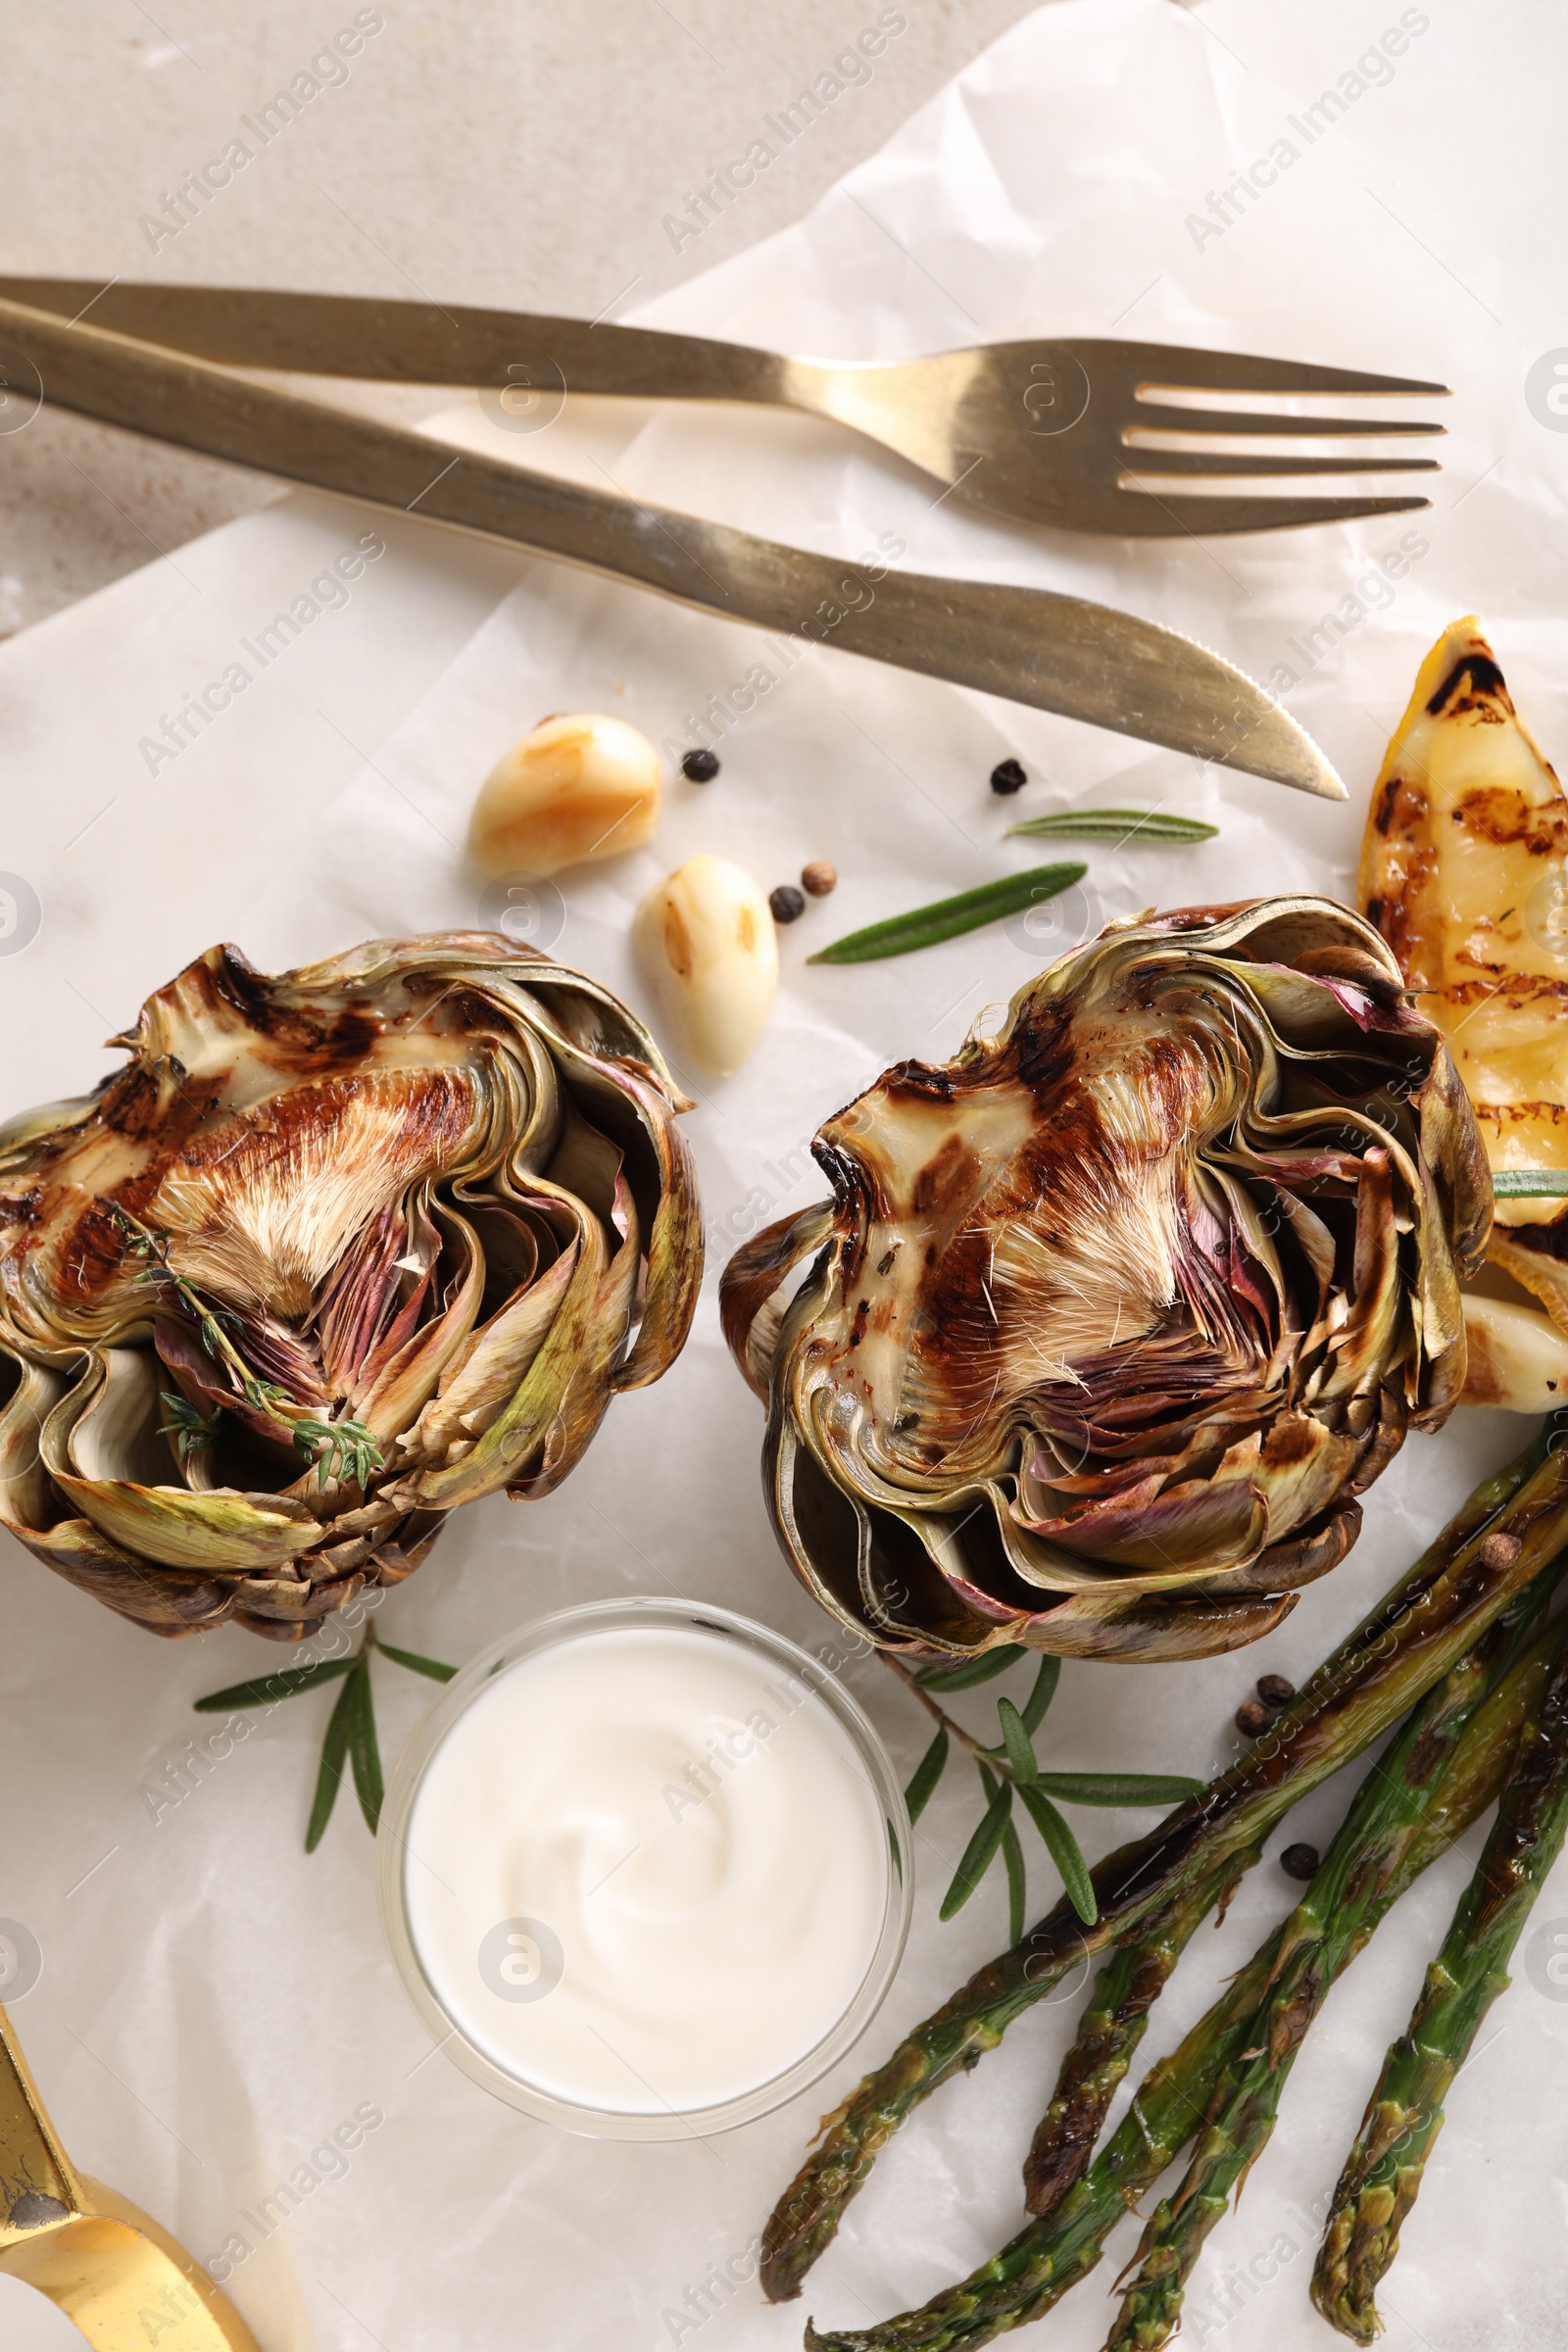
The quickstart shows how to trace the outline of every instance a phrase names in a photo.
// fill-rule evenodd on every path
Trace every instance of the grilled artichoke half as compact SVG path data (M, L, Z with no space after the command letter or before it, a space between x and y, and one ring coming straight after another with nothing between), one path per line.
M488 933L458 933L363 947L276 978L258 974L233 947L213 948L150 1000L121 1045L131 1058L90 1098L44 1107L0 1134L0 1520L58 1573L158 1634L178 1635L227 1619L289 1642L363 1591L408 1575L453 1506L499 1490L533 1497L555 1487L582 1453L614 1392L657 1379L685 1341L701 1272L701 1232L692 1168L672 1117L684 1104L646 1031L612 994L581 975Z
M1409 1005L1394 956L1370 925L1331 901L1300 897L1130 921L1061 958L1014 999L999 1034L973 1037L951 1065L899 1064L819 1132L814 1149L835 1196L744 1246L722 1278L726 1332L743 1372L770 1405L764 1478L778 1539L806 1586L844 1623L885 1646L953 1655L1018 1641L1043 1651L1134 1660L1185 1658L1237 1646L1269 1630L1354 1541L1362 1492L1413 1428L1437 1428L1459 1396L1466 1361L1457 1278L1479 1262L1491 1219L1490 1184L1472 1114L1439 1033ZM815 1253L804 1287L783 1305L791 1270Z

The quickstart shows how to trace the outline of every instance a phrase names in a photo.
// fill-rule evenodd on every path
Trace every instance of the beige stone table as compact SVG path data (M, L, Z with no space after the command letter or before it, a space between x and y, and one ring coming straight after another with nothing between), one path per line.
M890 12L905 27L787 143L762 128L811 87L878 13L878 0L392 0L361 10L345 0L80 0L56 9L6 0L0 8L0 267L14 270L416 295L574 314L615 316L791 221L1026 8L1026 0L909 0ZM47 414L6 447L0 470L0 636L7 635L274 493L258 479ZM682 217L705 177L760 136L780 152L739 200L697 231ZM396 396L402 414L416 416L440 404L416 392ZM332 56L333 36L360 30L363 44L350 60ZM223 181L201 201L189 181Z

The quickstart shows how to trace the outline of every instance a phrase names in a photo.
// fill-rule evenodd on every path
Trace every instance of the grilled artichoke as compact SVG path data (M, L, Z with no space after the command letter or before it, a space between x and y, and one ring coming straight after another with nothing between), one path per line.
M835 1195L743 1247L722 1278L726 1332L744 1373L770 1404L764 1477L778 1539L806 1586L843 1622L887 1647L953 1655L1016 1642L1050 1652L1146 1660L1189 1657L1237 1646L1270 1629L1354 1540L1363 1491L1412 1428L1437 1428L1459 1396L1466 1353L1456 1278L1478 1263L1490 1224L1491 1189L1472 1115L1439 1033L1409 1005L1394 956L1370 925L1330 901L1301 897L1121 923L1057 961L1016 997L998 1035L973 1037L951 1065L900 1064L820 1131L814 1149ZM790 1271L812 1252L816 1263L786 1309Z
M0 1134L0 1520L57 1572L154 1632L175 1636L227 1619L289 1642L363 1591L409 1575L453 1506L504 1488L517 1497L548 1493L580 1457L613 1392L657 1379L685 1341L701 1271L699 1204L674 1112L684 1106L649 1035L612 994L581 975L488 933L369 944L277 978L258 974L233 947L213 948L145 1004L136 1028L114 1040L131 1058L91 1097L31 1112Z

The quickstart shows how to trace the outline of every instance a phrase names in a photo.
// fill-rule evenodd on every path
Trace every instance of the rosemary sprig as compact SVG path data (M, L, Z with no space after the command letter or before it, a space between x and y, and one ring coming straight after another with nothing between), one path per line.
M458 1669L437 1660L400 1648L382 1641L376 1643L382 1654L405 1668L443 1683L453 1680Z
M949 1735L946 1727L941 1727L922 1758L905 1792L906 1805L911 1825L917 1822L937 1785L945 1768L950 1748Z
M356 1688L362 1669L360 1659L356 1659L329 1717L305 1842L306 1853L313 1853L320 1842L334 1809L350 1742Z
M251 1706L270 1706L284 1698L304 1693L349 1672L356 1662L354 1657L324 1661L302 1668L285 1669L213 1692L194 1702L195 1712L222 1713Z
M152 1231L115 1202L105 1204L126 1238L127 1247L148 1261L138 1280L166 1280L196 1322L205 1351L216 1361L222 1360L247 1402L288 1434L301 1458L316 1469L319 1487L333 1480L351 1481L364 1489L384 1458L377 1439L366 1423L350 1416L331 1422L289 1410L285 1391L254 1374L223 1327L236 1320L229 1311L210 1307L171 1262L168 1236ZM173 1440L181 1468L191 1452L214 1445L223 1407L218 1404L207 1417L186 1399L164 1391L161 1397L172 1417L160 1430Z
M1086 1924L1094 1925L1098 1912L1090 1872L1077 1840L1056 1804L1133 1806L1177 1804L1203 1786L1188 1776L1042 1771L1032 1741L1055 1694L1062 1661L1050 1655L1040 1657L1033 1687L1021 1709L1007 1696L998 1698L999 1743L987 1746L946 1712L932 1692L969 1689L991 1680L1031 1653L1019 1644L1004 1644L957 1667L911 1670L889 1651L882 1658L938 1723L936 1735L905 1790L911 1823L919 1818L937 1788L956 1740L975 1760L987 1806L945 1893L939 1916L946 1922L967 1902L1000 1853L1006 1871L1010 1916L1022 1917L1025 1896L1024 1864L1010 1806L1015 1791L1051 1855L1075 1909Z
M1173 813L1110 808L1094 808L1051 812L1020 821L1006 828L1006 836L1057 839L1110 840L1119 846L1136 838L1140 843L1192 844L1217 837L1220 828L1205 821Z
M899 956L932 945L1024 910L1072 887L1084 877L1088 867L1079 860L1028 869L865 927L840 939L808 957L809 963L853 963Z
M283 1699L301 1695L340 1677L345 1681L327 1724L305 1842L307 1853L318 1847L332 1814L347 1763L351 1767L365 1821L374 1835L384 1799L384 1780L372 1697L370 1660L376 1650L403 1668L443 1683L452 1680L458 1668L378 1641L371 1626L360 1649L352 1656L278 1671L220 1690L193 1702L197 1712L221 1713L252 1706L270 1706Z

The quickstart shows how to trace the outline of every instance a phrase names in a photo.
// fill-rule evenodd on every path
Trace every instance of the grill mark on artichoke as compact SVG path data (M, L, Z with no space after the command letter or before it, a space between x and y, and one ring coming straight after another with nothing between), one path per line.
M636 1019L596 984L487 933L370 945L291 974L261 976L231 948L209 951L149 1001L122 1044L132 1059L91 1097L26 1115L0 1139L0 1461L38 1466L0 1480L0 1520L51 1566L122 1612L168 1635L233 1619L290 1641L365 1588L411 1574L455 1503L500 1489L540 1494L565 1475L589 1441L614 1388L658 1378L685 1340L701 1275L701 1232L688 1155L671 1123L681 1099ZM171 1401L196 1408L173 1428L205 1434L176 1451L164 1415Z
M1295 1589L1341 1558L1359 1523L1354 1500L1412 1426L1441 1424L1464 1377L1456 1269L1471 1267L1485 1230L1488 1188L1468 1105L1433 1025L1408 1006L1393 957L1370 929L1330 902L1300 899L1123 925L1061 959L1015 1000L999 1036L974 1038L941 1070L903 1063L824 1128L814 1149L834 1187L832 1238L792 1306L771 1322L766 1282L788 1278L790 1231L815 1248L821 1224L796 1219L737 1253L722 1285L730 1343L753 1374L771 1354L770 1502L784 1547L808 1588L846 1623L887 1644L963 1651L1006 1638L1081 1655L1160 1656L1228 1647L1279 1620ZM879 1580L893 1528L929 1562L890 1606Z

